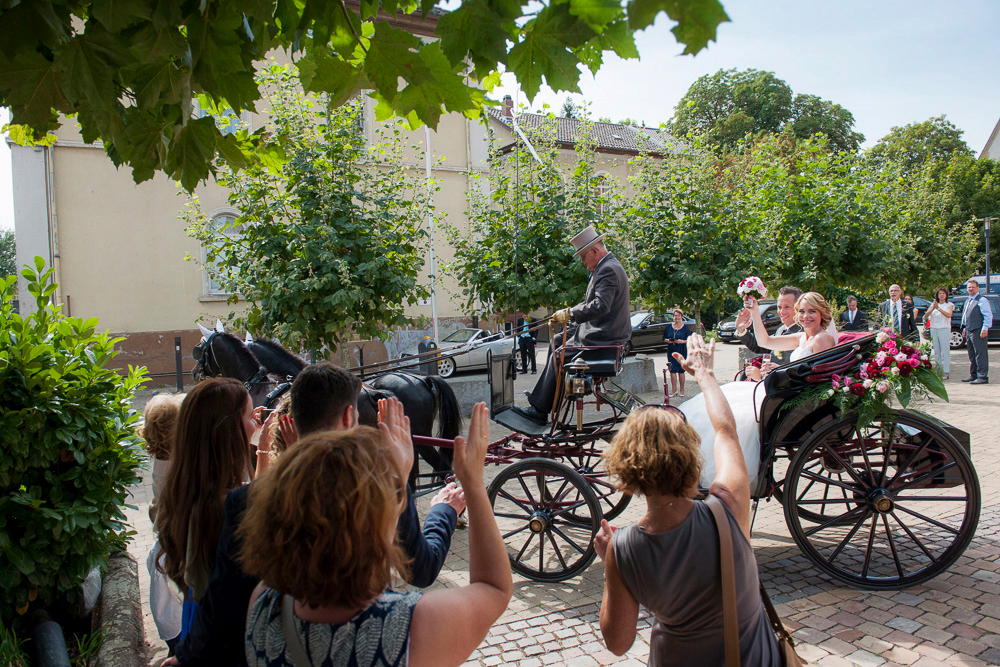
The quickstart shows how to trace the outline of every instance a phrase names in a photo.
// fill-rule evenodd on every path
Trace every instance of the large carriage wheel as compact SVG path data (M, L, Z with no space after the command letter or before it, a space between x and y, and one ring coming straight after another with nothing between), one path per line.
M610 521L618 517L626 508L633 496L618 491L611 479L606 469L601 451L594 448L595 443L583 445L579 453L567 455L564 460L589 482L599 502L604 518ZM587 521L586 516L581 519Z
M572 469L558 462L542 458L531 458L516 462L502 469L489 485L488 494L501 533L506 544L513 569L527 578L537 581L562 581L577 575L588 567L596 555L592 540L599 529L602 516L600 505L589 483Z
M898 589L924 582L946 570L966 549L978 524L981 502L979 480L968 454L953 437L936 424L914 413L891 412L861 430L856 427L857 413L849 413L821 429L799 448L790 465L785 481L785 516L790 532L801 550L821 571L853 586L871 589ZM816 513L829 518L817 524Z

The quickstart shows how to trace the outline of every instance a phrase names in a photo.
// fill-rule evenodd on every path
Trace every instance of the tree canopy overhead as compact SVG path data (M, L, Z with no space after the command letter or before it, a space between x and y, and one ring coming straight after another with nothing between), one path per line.
M804 94L794 95L789 85L773 73L750 69L744 71L730 69L703 76L694 82L678 104L671 125L672 131L678 134L693 132L705 136L711 143L724 148L733 149L749 134L789 132L801 140L819 133L826 135L831 150L856 152L864 139L863 135L853 131L854 117L850 112L839 105L813 95Z
M867 152L868 158L881 165L891 161L899 165L908 173L920 170L928 160L946 162L954 156L970 156L974 154L962 138L963 131L942 116L928 119L920 123L913 123L900 127L895 127Z
M59 126L63 115L76 114L85 141L101 140L115 165L130 165L137 183L161 170L191 190L210 173L216 152L235 168L258 159L259 135L221 132L211 117L193 118L192 99L201 93L208 108L252 110L262 94L254 78L255 65L274 49L288 50L297 61L306 91L327 93L336 105L365 89L378 100L381 118L393 113L435 127L444 111L477 116L485 103L483 89L496 81L499 67L511 71L530 100L545 81L553 90L577 92L581 65L596 73L607 50L627 59L639 57L632 34L651 25L662 11L677 24L672 29L685 54L695 54L715 38L718 23L729 20L719 0L551 0L539 7L517 0L462 0L454 11L436 14L435 41L424 42L417 36L376 18L418 13L424 19L435 9L435 0L228 0L183 3L169 0L41 0L34 2L0 2L0 105L12 108L12 123L28 127L36 138Z

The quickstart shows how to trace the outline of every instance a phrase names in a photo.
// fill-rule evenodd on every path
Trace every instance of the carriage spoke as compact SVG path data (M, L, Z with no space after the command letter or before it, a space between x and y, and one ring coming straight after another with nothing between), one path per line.
M871 486L876 486L875 479L864 438L862 436L859 429L855 428L855 433L859 445L869 478Z
M529 513L535 510L539 505L532 494L524 480L523 475L518 474L517 478L520 484L526 495L526 497L531 504L532 509L528 511Z
M844 460L838 452L825 441L822 444L824 448L834 457L837 462L855 481L860 486L864 488L865 484L854 469L853 465Z
M803 491L796 500L801 502L801 499L805 497L806 493L812 488L816 481L815 479L812 479ZM828 492L829 488L830 487L826 487L825 492Z
M903 529L914 543L919 547L930 560L934 563L938 561L934 556L914 534L905 523L903 523L896 513L892 511L891 515L894 519Z
M509 532L502 535L502 538L506 540L507 539L529 528L530 524L526 523L525 525L521 527Z
M562 566L563 570L567 570L568 566L557 545L550 531L545 533L550 541L554 551Z
M927 472L913 479L906 480L896 488L897 492L910 487L951 468L957 466L957 461L951 461L951 462L939 468Z
M539 540L538 563L538 571L543 573L544 569L544 543L545 545L544 533L539 534L540 542Z
M891 452L894 440L890 437L884 446L882 469L880 479L884 481L886 478L888 471L888 467L891 456Z
M548 508L553 509L557 503L561 503L564 491L566 487L569 483L569 479L566 477L556 493L549 495L550 499L548 503Z
M550 524L552 531L558 535L581 554L585 554L586 550L582 548L573 540L552 524Z
M509 500L523 510L529 515L533 513L534 509L525 505L522 501L514 497L508 492L501 488L497 494ZM510 518L520 518L522 517L512 516Z
M842 541L841 541L837 547L827 560L827 562L832 563L847 544L862 526L867 518L868 514L866 512Z
M859 490L857 487L849 485L841 481L835 480L831 478L821 476L811 472L802 471L801 476L824 484L836 486L854 492Z
M527 549L531 542L533 537L534 537L534 533L529 534L527 539L521 548L517 555L515 559L516 561L520 561L523 555Z
M904 575L897 551L894 539L891 531L889 527L887 516L883 513L881 516L886 533L888 541L899 577L902 578Z
M959 501L964 502L968 500L967 496L956 497L948 496L897 496L894 498L898 501L902 500L911 501Z
M955 535L959 535L959 531L949 526L918 513L908 509L901 505L896 505L897 508L915 517L932 524Z
M568 506L562 508L556 511L550 513L551 517L555 517L566 513L576 509L587 504L585 499L581 499L581 500Z
M893 477L885 486L887 488L892 488L901 474L910 467L910 466L922 452L926 449L930 442L924 442L913 452L903 465L899 467Z
M867 511L862 507L856 507L828 521L805 532L806 537L809 537L820 531L825 529L841 521L849 516L858 512L864 512L867 517Z
M861 578L867 579L873 547L874 539L876 533L878 521L877 515L872 515L872 525L868 541L867 548Z

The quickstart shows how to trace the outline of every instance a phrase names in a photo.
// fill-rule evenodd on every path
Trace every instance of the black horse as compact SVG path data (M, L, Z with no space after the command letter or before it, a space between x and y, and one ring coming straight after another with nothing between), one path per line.
M359 423L373 426L377 425L377 401L382 398L395 397L403 404L405 414L410 418L411 432L415 435L432 436L435 416L439 421L438 438L452 439L459 434L462 424L461 412L455 395L450 385L438 376L425 377L403 372L394 371L381 374L369 384L365 383L358 401ZM280 378L293 378L308 364L275 341L266 339L253 339L245 345L271 374ZM451 470L451 450L417 445L414 450L438 473L443 473ZM410 479L412 485L416 482L417 469L415 464Z
M226 377L236 379L243 382L250 396L254 407L263 406L270 408L276 397L272 391L279 382L270 377L266 369L236 336L223 331L208 331L192 353L197 363L191 374L197 382L204 377Z

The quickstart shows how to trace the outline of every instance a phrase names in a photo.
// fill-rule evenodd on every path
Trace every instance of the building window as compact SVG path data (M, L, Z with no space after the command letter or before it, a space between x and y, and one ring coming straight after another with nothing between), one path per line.
M598 180L594 193L596 200L596 210L598 214L603 214L608 207L612 196L613 186L608 173L600 173L596 175Z
M220 114L214 116L216 124L220 132L224 135L230 135L234 134L241 129L246 129L248 133L252 131L252 116L250 112L244 111L237 115L232 109L227 108L222 110ZM200 118L210 114L210 112L202 108L196 99L192 101L192 118Z
M204 293L209 296L229 296L233 292L224 285L224 275L221 270L221 263L219 258L210 259L208 255L208 247L202 246ZM240 213L234 210L228 209L221 211L217 211L212 214L208 228L213 238L218 238L219 247L224 240L240 238L241 232L240 227L233 224Z

